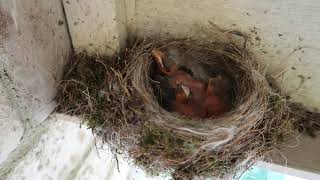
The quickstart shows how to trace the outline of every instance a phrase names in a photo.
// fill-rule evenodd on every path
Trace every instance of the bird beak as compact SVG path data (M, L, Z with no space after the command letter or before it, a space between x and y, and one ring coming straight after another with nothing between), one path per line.
M181 85L181 87L187 98L188 98L190 94L190 90L187 86Z
M154 49L153 51L152 49L152 54L156 60L158 64L161 68L164 68L163 61L162 62L162 57L163 55L161 51Z

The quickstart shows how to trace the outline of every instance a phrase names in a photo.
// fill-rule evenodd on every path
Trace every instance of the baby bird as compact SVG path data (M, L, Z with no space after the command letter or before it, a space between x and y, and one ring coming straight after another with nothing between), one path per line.
M168 67L164 67L169 63L164 63L163 60L165 57L164 53L158 50L153 50L152 53L158 66L158 68L162 74L168 77L169 85L173 88L177 90L179 89L181 91L177 91L178 100L179 101L183 101L182 97L187 98L189 97L191 91L192 92L198 91L202 89L203 89L204 84L203 83L199 81L194 79L189 71L185 68L178 67L177 64L173 63Z
M166 63L163 62L165 55L164 53L158 50L153 50L152 53L157 64L159 70L164 76L158 78L160 83L169 87L165 88L172 94L173 90L175 95L166 96L173 99L163 101L168 105L175 111L186 116L195 117L195 116L203 118L209 117L215 115L220 115L227 110L226 106L221 97L216 94L219 93L223 95L224 91L220 92L216 85L223 85L223 80L221 76L216 77L210 79L207 85L204 83L192 77L192 73L191 73L185 68L178 67L177 64L173 63L168 67L166 67ZM167 81L163 80L167 76Z
M228 84L223 84L225 83L229 83L221 77L223 76L218 75L218 76L214 78L210 78L206 89L206 97L204 103L204 108L206 109L207 115L208 116L216 115L220 115L226 112L228 108L226 103L227 99L224 97L227 96L227 88Z

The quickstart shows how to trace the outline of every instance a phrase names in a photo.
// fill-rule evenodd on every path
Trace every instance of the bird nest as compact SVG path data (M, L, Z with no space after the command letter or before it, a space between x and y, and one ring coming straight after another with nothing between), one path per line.
M264 70L257 61L249 56L245 48L240 48L232 43L213 43L191 40L145 40L138 41L115 58L89 57L83 54L74 55L67 67L64 78L59 85L60 91L57 97L59 104L58 111L74 115L83 115L89 126L98 137L108 144L114 152L128 154L136 164L153 173L170 172L176 178L200 176L211 176L222 177L230 174L235 175L251 166L257 159L261 159L265 153L277 147L283 140L284 134L291 131L292 125L286 100L282 96L272 81L264 74ZM151 78L154 71L154 62L152 53L154 49L169 53L172 48L184 60L185 66L192 66L193 76L206 82L206 78L221 73L228 77L232 86L229 99L230 107L228 111L221 115L204 118L185 116L169 110L161 104L159 97L154 88L155 81Z

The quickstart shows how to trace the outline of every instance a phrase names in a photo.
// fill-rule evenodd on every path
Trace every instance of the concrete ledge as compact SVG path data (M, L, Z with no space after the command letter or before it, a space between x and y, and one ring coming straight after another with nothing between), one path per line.
M38 141L35 141L35 143L20 161L17 165L12 168L6 176L9 179L41 180L46 179L72 179L76 174L80 168L83 162L91 151L93 144L93 138L90 130L85 127L79 128L80 121L75 118L72 118L68 116L58 115L53 115L44 122L47 129L45 130L43 134L39 134ZM38 137L30 137L33 139L28 139L28 142L34 142ZM37 128L43 128L42 126Z
M51 115L51 116L39 126L26 133L23 140L11 155L11 157L0 166L0 176L4 179L43 180L52 179L66 180L75 179L79 180L124 179L158 179L169 178L169 176L161 176L157 177L149 176L142 170L132 165L129 165L127 159L120 155L117 156L118 162L110 151L105 145L97 150L94 144L94 138L90 130L84 125L80 129L80 120L77 118L59 114Z
M9 102L8 101L6 96L6 92L2 86L1 82L0 84L0 130L1 128L0 135L0 164L5 161L10 153L11 152L20 144L20 140L22 136L24 131L24 127L23 127L15 110L11 107Z
M117 161L106 145L100 147L98 144L98 150L94 147L86 160L75 177L75 179L80 180L99 180L103 179L112 180L133 179L142 180L146 179L153 180L158 180L171 179L170 176L164 176L166 175L158 176L151 176L146 174L142 169L137 167L133 165L133 163L130 164L130 159L128 160L121 155L117 155Z

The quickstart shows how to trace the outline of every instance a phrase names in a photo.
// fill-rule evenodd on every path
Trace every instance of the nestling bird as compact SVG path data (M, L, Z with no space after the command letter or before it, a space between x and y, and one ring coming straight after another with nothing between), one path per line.
M178 67L174 62L164 63L165 55L162 51L157 50L153 50L152 53L157 64L159 72L163 75L157 75L155 79L160 82L160 87L162 86L163 90L169 94L163 96L163 105L167 105L173 110L181 114L188 116L195 116L203 118L208 117L215 115L219 115L227 111L227 107L222 98L218 96L216 92L223 94L223 91L219 92L219 88L215 87L215 85L223 85L224 82L221 76L215 78L211 78L207 84L204 83L192 77L192 72L186 68L182 67ZM171 65L167 65L171 63Z
M220 115L226 112L227 110L227 103L223 97L227 96L226 91L226 85L223 83L228 83L221 77L223 76L218 75L218 76L214 78L210 78L208 83L207 85L206 94L206 98L204 102L204 107L206 108L207 116L218 115Z

